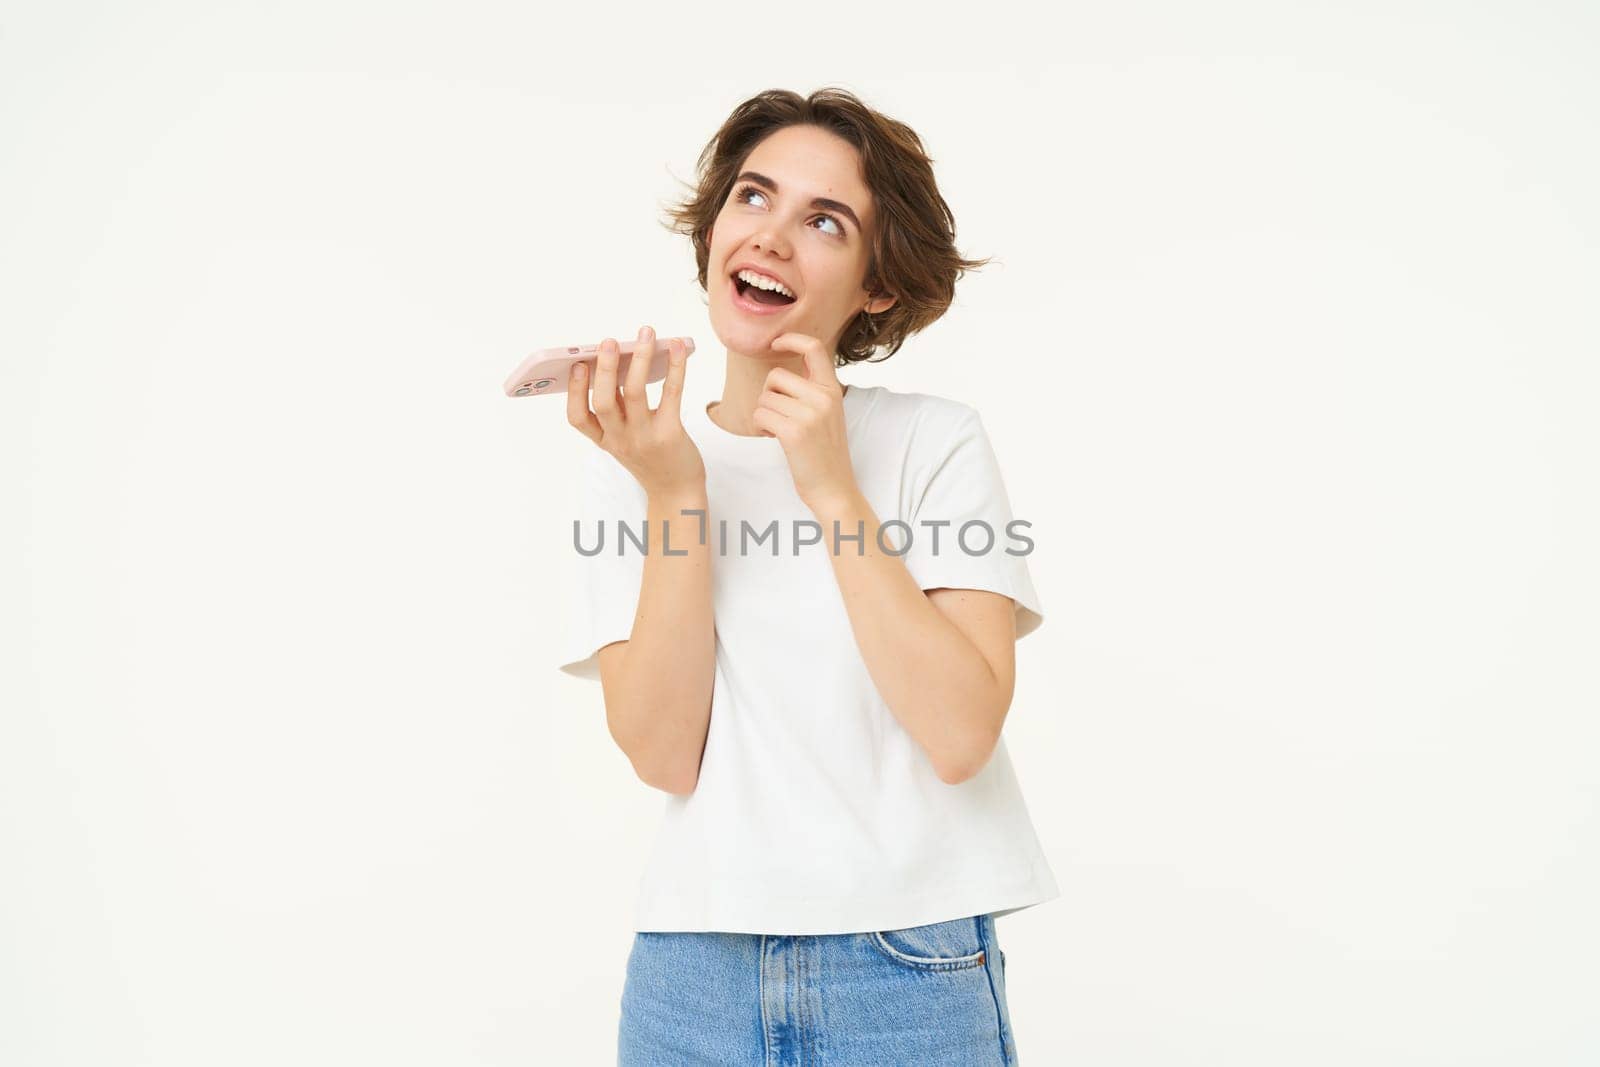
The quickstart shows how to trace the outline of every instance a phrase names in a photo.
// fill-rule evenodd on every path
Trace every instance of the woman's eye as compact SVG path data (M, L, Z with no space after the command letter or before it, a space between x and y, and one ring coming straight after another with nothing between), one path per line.
M765 198L765 193L757 187L746 185L737 190L735 194L735 201L741 203L749 203L749 198L753 196ZM846 234L842 224L834 216L824 213L818 215L817 218L824 219L832 223L837 231L835 235L842 237Z

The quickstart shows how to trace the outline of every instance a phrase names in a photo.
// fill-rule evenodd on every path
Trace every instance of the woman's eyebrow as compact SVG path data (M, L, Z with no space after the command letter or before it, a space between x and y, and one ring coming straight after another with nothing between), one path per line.
M828 198L818 197L812 199L811 206L834 210L847 217L859 231L863 228L855 213L847 204ZM736 181L749 181L767 188L774 194L779 193L779 185L772 179L755 171L746 171L737 176Z

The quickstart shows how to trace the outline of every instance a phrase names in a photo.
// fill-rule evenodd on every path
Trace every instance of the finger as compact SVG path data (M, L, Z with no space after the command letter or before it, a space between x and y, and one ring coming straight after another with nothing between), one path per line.
M592 441L598 443L603 434L602 427L590 409L588 396L589 384L588 365L579 360L570 367L567 388L567 416L570 423Z
M620 355L616 340L609 338L602 341L596 363L592 400L594 411L606 435L622 435L625 423L625 418L617 388L617 369Z
M819 340L810 337L802 349L808 379L812 382L825 387L836 393L842 392L836 372L834 355L828 352Z
M772 437L778 437L777 429L786 424L783 418L774 411L757 406L752 413L752 423L760 429L763 436Z
M804 379L833 393L842 394L843 390L836 374L835 355L829 352L820 340L807 334L792 331L781 335L771 345L776 349L801 352L805 372Z
M675 338L669 342L669 368L663 386L657 411L667 413L675 423L681 421L681 398L686 375L686 364L688 356L685 345L681 338Z
M804 401L810 406L821 407L826 402L825 389L792 371L779 367L775 367L769 371L764 383L766 389Z
M625 416L629 421L649 414L648 402L645 386L655 354L654 330L645 325L639 330L631 357L630 364L623 387L623 400Z
M804 417L812 410L805 402L769 389L758 397L757 410L764 408L775 412L788 418Z

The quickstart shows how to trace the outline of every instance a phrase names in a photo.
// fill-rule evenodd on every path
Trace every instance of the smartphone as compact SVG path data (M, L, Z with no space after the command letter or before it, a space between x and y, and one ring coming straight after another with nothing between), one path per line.
M592 386L594 369L601 346L594 344L541 349L534 351L521 362L504 384L505 394L512 397L566 394L571 366L580 361L590 364L589 376L585 384L586 388ZM687 356L696 349L692 337L659 337L654 340L655 352L646 382L660 381L667 376L670 356L669 341L682 340ZM618 341L619 357L617 377L619 387L625 381L634 351L642 341Z

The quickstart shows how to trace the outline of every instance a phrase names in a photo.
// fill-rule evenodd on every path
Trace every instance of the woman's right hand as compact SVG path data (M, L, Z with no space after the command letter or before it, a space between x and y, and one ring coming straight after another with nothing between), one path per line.
M569 423L624 465L649 495L704 489L705 471L702 456L682 425L680 407L687 355L681 340L669 343L669 367L657 409L651 411L644 387L655 356L655 336L650 327L641 328L626 380L619 389L616 374L621 355L615 339L603 340L593 372L593 411L589 408L588 365L576 362L569 377L567 405Z

